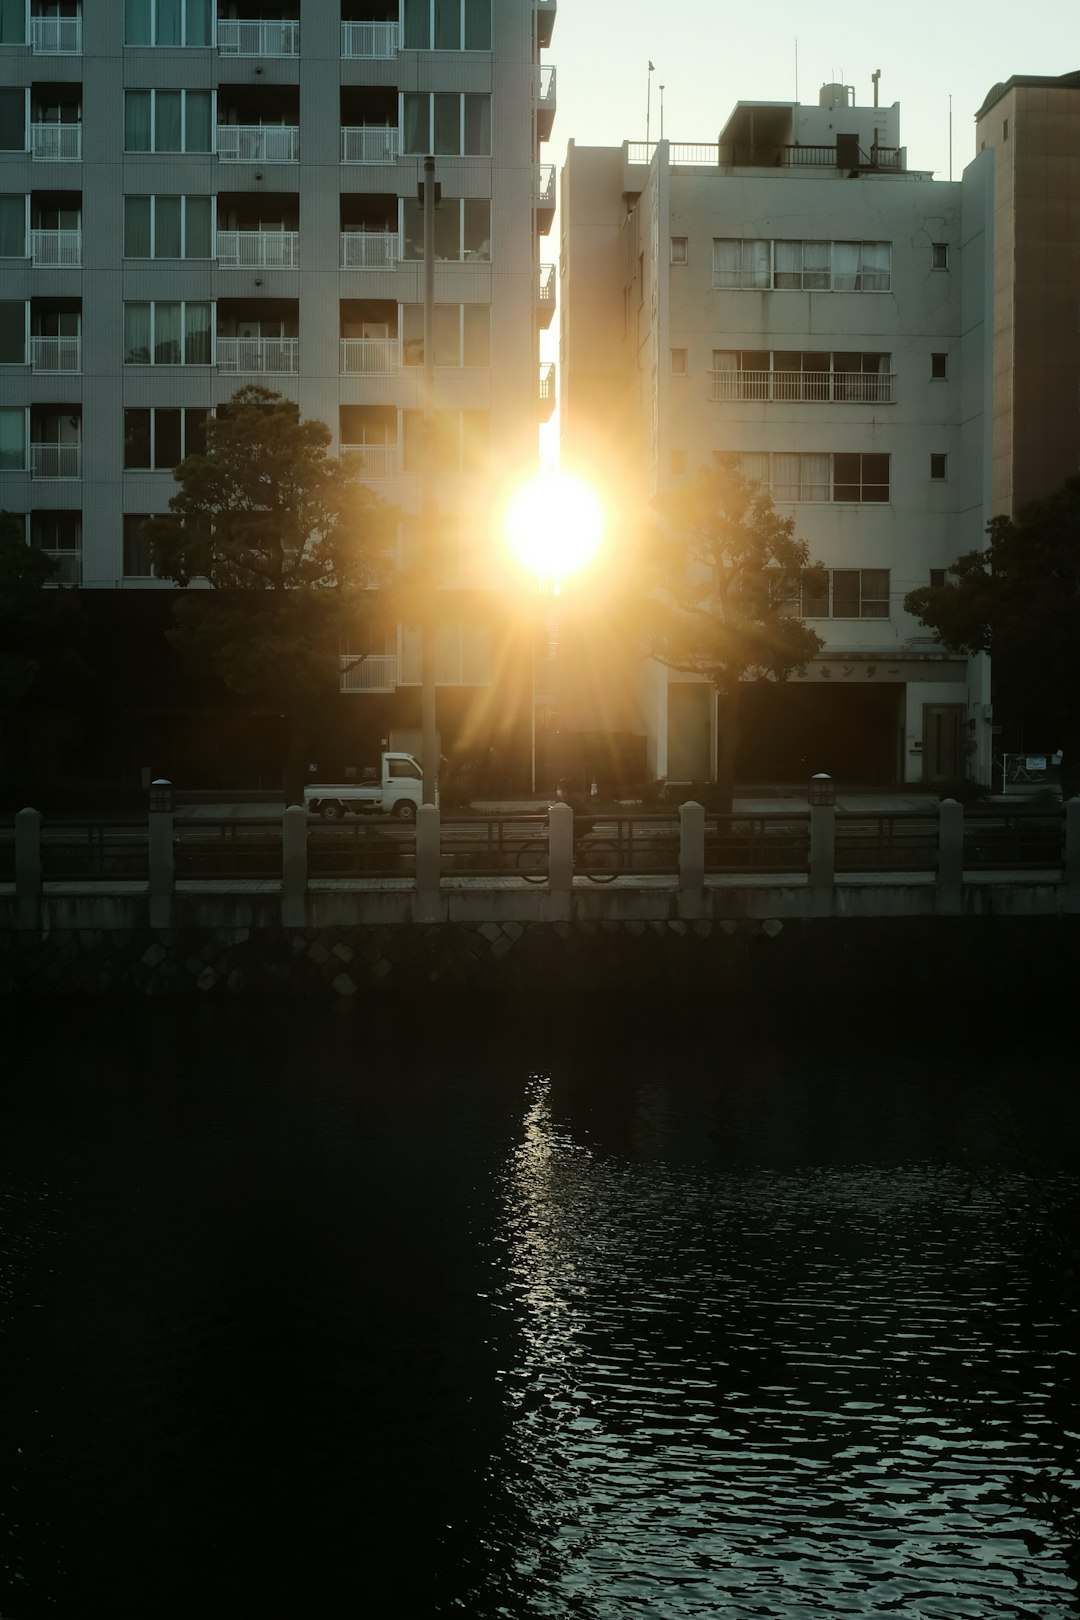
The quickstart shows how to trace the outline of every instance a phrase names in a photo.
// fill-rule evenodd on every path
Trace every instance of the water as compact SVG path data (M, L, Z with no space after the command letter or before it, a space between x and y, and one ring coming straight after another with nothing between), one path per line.
M880 1022L857 1030L834 1007L740 1023L659 1006L524 1019L443 1007L426 1018L338 1015L319 1009L59 1003L20 1015L0 1091L3 1237L0 1289L0 1617L231 1613L605 1619L871 1615L1055 1617L1079 1612L1059 1544L1016 1495L1041 1470L1077 1457L1075 1284L1068 1276L1078 1108L1068 1043L1043 1032L1002 1044L964 1032L886 1046Z

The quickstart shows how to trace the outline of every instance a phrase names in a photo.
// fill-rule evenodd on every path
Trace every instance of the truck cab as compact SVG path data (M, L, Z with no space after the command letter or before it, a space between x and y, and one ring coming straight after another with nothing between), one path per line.
M325 821L341 820L346 813L361 815L392 815L402 822L414 821L423 799L423 772L419 761L409 753L390 751L382 753L379 766L365 768L359 781L340 783L311 783L305 789L305 804L309 814L319 815Z

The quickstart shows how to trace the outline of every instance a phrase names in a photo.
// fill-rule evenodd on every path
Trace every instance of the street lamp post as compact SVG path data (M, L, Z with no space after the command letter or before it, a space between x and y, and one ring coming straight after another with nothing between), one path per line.
M437 518L435 494L436 452L434 398L434 292L435 288L434 217L439 188L434 180L435 166L434 156L426 156L423 167L424 177L420 187L423 208L424 252L423 387L422 436L422 486L420 536L421 616L421 711L423 787L423 804L432 806L437 802L438 758L435 669L436 605L436 528Z

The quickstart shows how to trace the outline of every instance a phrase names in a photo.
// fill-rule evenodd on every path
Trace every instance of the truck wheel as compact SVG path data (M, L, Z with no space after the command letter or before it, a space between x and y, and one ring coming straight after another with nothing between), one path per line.
M396 819L405 822L416 821L416 804L410 800L401 800L394 806L393 814Z
M320 808L320 814L323 820L331 822L342 819L344 812L343 807L339 801L330 800L323 803Z

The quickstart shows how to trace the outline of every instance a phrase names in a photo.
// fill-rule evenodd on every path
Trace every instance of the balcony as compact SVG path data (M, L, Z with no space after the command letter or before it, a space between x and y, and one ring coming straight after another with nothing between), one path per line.
M82 557L79 551L46 551L43 552L52 565L53 571L46 584L52 586L80 586L82 582Z
M348 269L386 269L395 267L401 260L400 242L397 232L384 231L342 231L340 235L340 267Z
M79 267L81 263L81 250L82 234L81 229L34 229L31 233L31 259L34 267Z
M60 123L49 122L45 123L30 123L30 149L32 159L36 161L55 162L80 161L82 157L82 123Z
M217 126L217 153L219 161L253 163L295 163L299 161L299 126L279 124L230 124Z
M359 338L349 337L340 339L340 374L345 375L364 375L389 374L397 371L400 366L400 347L397 337L373 338Z
M32 477L38 479L62 479L77 478L81 476L81 443L67 443L48 442L30 444L30 469Z
M396 655L366 655L361 658L356 655L340 654L340 692L392 692L396 689L398 660Z
M299 21L290 19L222 19L217 23L217 45L220 54L243 57L272 58L294 57L299 54Z
M540 141L546 141L550 138L557 104L556 91L556 70L554 65L539 65L535 70L535 102L537 134Z
M537 297L537 307L540 326L545 329L549 327L554 314L556 297L556 277L555 266L551 264L540 264Z
M540 368L538 401L540 421L547 422L553 413L556 400L556 374L554 362L543 362Z
M295 374L299 368L299 339L295 337L230 337L218 336L216 344L216 357L218 369L225 372L257 374Z
M397 22L383 21L342 21L341 26L341 54L343 58L371 60L384 60L396 57L399 46L399 26Z
M341 162L370 165L383 165L394 164L397 160L400 148L400 132L396 126L363 125L341 128Z
M366 481L396 476L400 470L400 447L395 440L386 442L353 444L343 443L340 448L341 457L356 458L362 463L359 469L361 478Z
M557 0L535 0L537 43L540 47L545 49L550 47L557 10Z
M82 51L82 14L72 17L33 15L30 20L30 40L32 53L42 55L80 55Z
M283 230L219 230L216 235L216 256L220 268L296 268L299 264L300 232Z
M31 370L36 373L61 373L78 374L81 370L81 337L77 335L32 335L30 339Z
M751 402L893 404L894 374L833 371L747 370L726 369L708 371L710 400L722 402Z
M541 234L546 234L550 229L553 221L556 203L556 173L555 166L551 164L537 165L535 177L534 205L536 213L537 227Z

